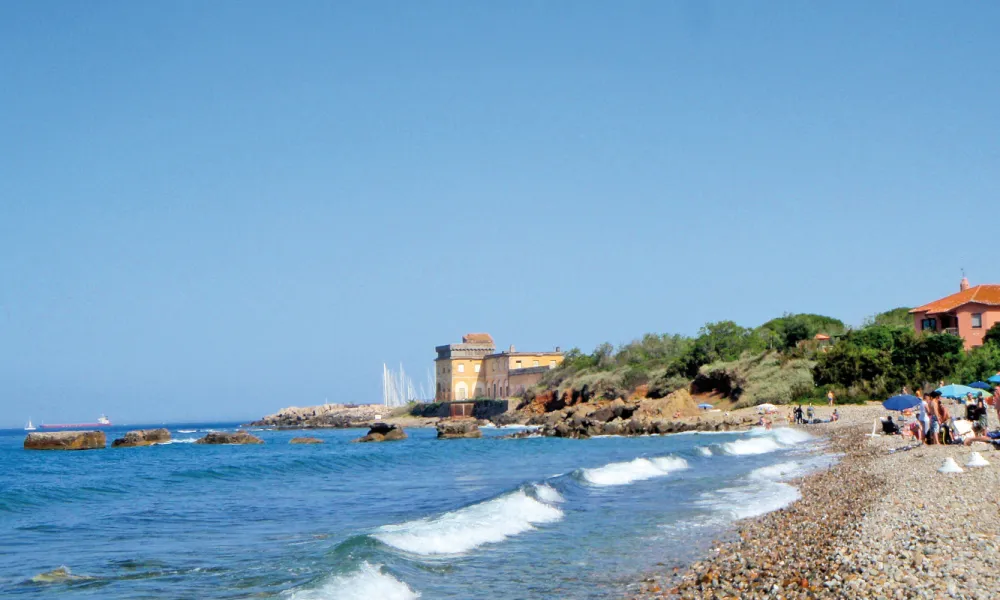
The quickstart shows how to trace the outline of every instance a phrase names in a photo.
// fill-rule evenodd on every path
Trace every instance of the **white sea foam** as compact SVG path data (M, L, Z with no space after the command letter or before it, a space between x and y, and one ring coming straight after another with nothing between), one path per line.
M698 446L697 451L703 456L709 457L713 455L711 448L706 446Z
M780 509L799 499L801 495L797 488L788 484L767 480L758 480L747 485L731 488L726 488L703 496L699 504L719 513L727 515L733 519L742 519L757 516Z
M290 600L368 600L372 599L387 600L411 600L420 598L421 594L413 590L405 583L382 571L379 565L371 565L365 561L356 572L331 578L318 588L296 590L287 595Z
M721 444L723 452L730 455L753 455L762 454L797 445L813 439L810 434L791 428L781 428L770 430L758 428L751 431L747 438Z
M433 518L380 527L373 537L385 544L406 552L423 555L443 555L464 553L484 544L500 542L508 538L533 529L535 524L550 523L561 519L564 513L558 508L530 496L524 490L520 490L482 503L473 505Z
M748 439L743 439L725 443L721 445L723 452L730 455L751 455L762 454L772 452L781 448L780 444L771 438L759 437L753 437Z
M195 429L180 429L179 428L178 433L194 433L198 431Z
M663 476L678 470L686 469L688 465L684 459L675 457L660 457L651 459L640 458L627 462L612 463L598 468L584 469L582 475L585 481L598 486L613 486L624 485L639 481Z
M749 478L763 480L782 481L797 478L830 466L835 463L839 455L826 454L793 461L784 462L756 469L750 473Z
M198 438L192 438L174 439L161 443L164 445L172 444L176 444L195 443Z
M546 484L534 484L535 495L540 500L547 503L554 504L561 503L565 501L562 495L554 488Z

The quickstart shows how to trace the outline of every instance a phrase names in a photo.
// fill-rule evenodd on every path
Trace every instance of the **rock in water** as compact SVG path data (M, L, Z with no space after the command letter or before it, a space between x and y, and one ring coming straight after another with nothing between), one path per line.
M50 571L38 574L31 578L32 583L59 583L71 581L78 581L90 579L92 578L85 576L73 575L68 567L62 566Z
M169 431L163 427L159 429L137 430L128 432L123 438L115 439L112 443L112 447L129 447L146 446L165 443L171 441L171 435Z
M290 440L289 444L324 444L323 440L313 437L295 437Z
M209 433L202 438L196 441L197 444L211 444L215 445L224 444L264 444L263 440L244 431L238 431L234 433L214 432Z
M24 442L24 448L34 450L76 450L101 449L106 447L106 438L104 432L98 431L62 431L58 432L37 432L29 433Z
M454 420L441 421L437 425L438 439L466 438L478 438L482 437L482 433L479 428L478 423L473 419L458 419Z
M407 436L402 428L397 425L392 425L384 423L376 423L371 426L368 434L353 441L360 442L371 442L394 441L406 439Z

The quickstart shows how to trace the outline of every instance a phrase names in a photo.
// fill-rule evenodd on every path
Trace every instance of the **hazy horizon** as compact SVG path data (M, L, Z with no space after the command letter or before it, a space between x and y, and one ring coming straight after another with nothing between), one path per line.
M0 427L21 427L25 421L91 421L104 412L117 424L249 420L291 405L379 402L382 364L400 365L422 384L436 345L457 342L465 332L489 331L500 348L592 350L600 342L624 343L649 331L694 334L705 322L729 319L750 327L787 312L816 312L856 324L879 311L924 303L956 291L964 268L973 283L1000 282L991 218L997 207L1000 115L1000 5L931 3L745 4L713 3L428 3L219 2L210 4L11 2L0 5L0 70L6 83L0 137Z

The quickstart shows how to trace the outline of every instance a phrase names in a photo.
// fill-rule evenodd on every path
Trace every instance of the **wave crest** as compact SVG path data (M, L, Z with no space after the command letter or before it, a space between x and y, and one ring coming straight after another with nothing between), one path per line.
M421 555L446 555L466 552L484 544L500 542L508 538L533 529L536 524L555 522L563 518L563 512L558 508L528 495L523 489L509 494L432 518L380 527L373 537L383 543L403 551ZM550 487L551 492L541 492L536 488L539 497L559 493Z
M333 577L317 589L296 590L287 595L290 600L367 600L376 598L382 600L411 600L420 598L421 594L413 590L405 583L382 571L380 565L372 565L365 562L353 573Z
M613 463L600 467L581 470L584 481L597 486L612 486L625 485L638 481L664 476L672 472L688 468L688 463L684 459L675 457L638 458L633 461Z

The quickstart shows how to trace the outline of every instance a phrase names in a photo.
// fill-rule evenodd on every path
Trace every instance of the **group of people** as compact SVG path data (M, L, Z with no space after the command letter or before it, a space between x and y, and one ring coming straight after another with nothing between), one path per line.
M809 405L804 412L801 403L800 405L796 405L792 412L790 420L796 424L805 424L817 422L814 406ZM831 412L830 421L834 422L839 420L839 413L836 408Z
M965 406L965 418L971 425L971 432L967 424L963 430L956 425L955 420L950 411L943 401L942 394L934 390L925 395L918 389L915 394L921 401L916 407L916 419L907 426L912 435L921 442L929 445L959 443L969 444L975 441L990 442L996 444L1000 443L1000 432L989 432L989 423L987 403L982 394L975 398L971 392L962 401ZM883 422L883 430L888 433L899 433L899 427L890 417ZM1000 386L993 391L992 403L1000 420Z

